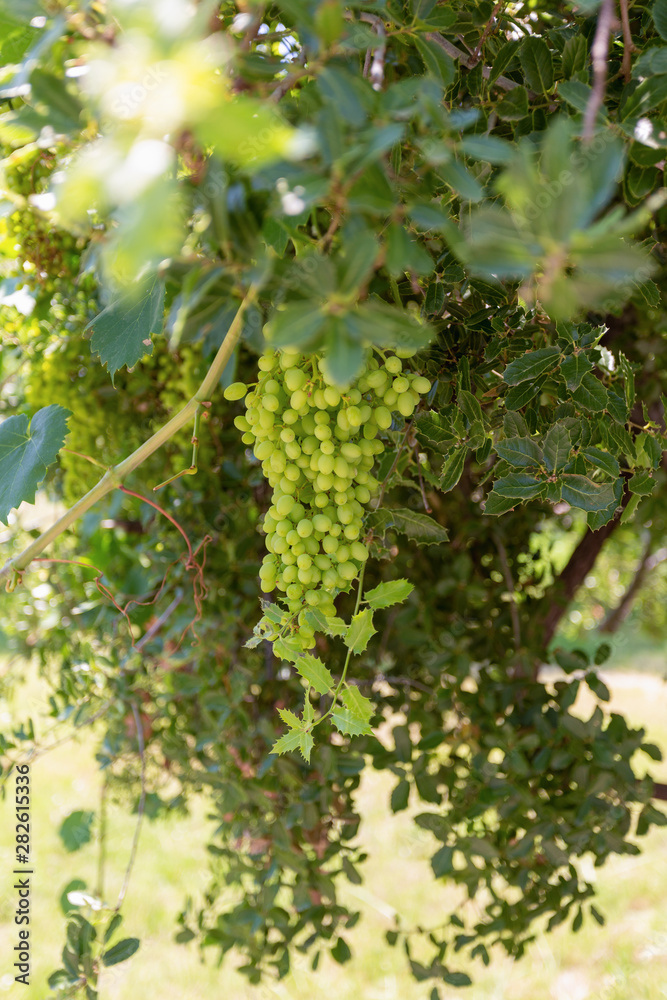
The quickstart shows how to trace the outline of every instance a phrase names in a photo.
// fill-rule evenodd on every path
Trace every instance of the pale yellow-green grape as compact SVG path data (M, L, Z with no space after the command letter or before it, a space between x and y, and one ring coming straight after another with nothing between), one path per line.
M422 395L430 390L430 381L404 368L399 352L387 357L369 357L366 368L351 388L340 390L329 377L323 359L285 350L268 352L259 359L259 380L251 390L238 381L227 388L224 396L231 401L245 397L246 413L234 419L245 443L251 445L273 490L272 503L264 519L267 553L259 573L263 592L280 591L292 615L314 606L329 615L335 612L333 601L338 592L349 589L370 554L362 539L364 509L380 486L371 469L386 446L378 434L392 426L392 410L406 419L412 415ZM299 634L308 649L312 644L312 634L300 627Z

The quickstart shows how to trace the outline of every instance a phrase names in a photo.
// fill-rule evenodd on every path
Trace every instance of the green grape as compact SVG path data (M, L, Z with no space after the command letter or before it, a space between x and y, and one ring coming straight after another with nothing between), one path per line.
M340 391L322 358L307 358L294 351L270 351L259 360L258 382L246 395L246 387L236 382L225 391L228 398L241 400L245 396L245 416L236 417L234 423L251 445L273 492L272 505L263 522L267 552L260 576L263 591L276 588L284 594L290 612L301 614L305 606L317 607L327 614L335 614L334 598L339 591L349 589L370 554L362 539L364 509L380 486L371 469L386 445L378 435L393 425L392 409L405 417L412 416L422 393L430 390L430 381L409 371L405 373L398 352L381 360L371 355L355 384ZM296 632L305 649L311 646L315 632L301 619Z

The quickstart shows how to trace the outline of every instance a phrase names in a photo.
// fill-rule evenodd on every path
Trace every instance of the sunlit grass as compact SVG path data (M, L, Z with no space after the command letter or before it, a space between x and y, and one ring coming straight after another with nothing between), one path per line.
M354 958L342 967L327 959L312 974L308 957L296 955L292 974L281 982L252 987L233 970L233 958L218 970L212 953L202 965L195 945L174 944L175 919L186 895L200 896L207 882L206 834L211 827L204 801L197 802L192 815L145 823L125 906L125 934L141 937L141 949L132 960L105 973L101 986L102 1000L135 1000L139 996L193 1000L197 998L310 1000L324 995L343 1000L427 1000L431 985L414 983L401 950L389 948L383 937L397 911L406 924L437 925L462 898L459 891L433 882L429 864L434 845L430 834L414 826L408 812L391 817L386 803L394 780L389 774L367 773L359 796L364 820L360 836L369 853L363 886L345 889L347 900L363 912L363 919L347 936ZM537 941L526 959L516 964L497 953L490 967L461 965L473 974L475 985L467 991L441 988L442 998L466 997L476 1000L664 1000L667 995L667 831L664 827L643 840L644 853L636 858L620 858L591 873L599 888L599 907L608 917L605 928L588 922L576 936L563 927ZM97 880L98 847L94 841L72 855L66 852L56 832L65 816L75 809L98 809L100 777L94 757L91 735L78 742L70 741L36 761L32 768L35 871L32 902L34 950L31 987L19 987L25 1000L45 1000L47 975L58 966L66 922L58 906L59 893L72 878L82 878L92 890ZM667 750L667 687L657 676L613 674L607 678L613 691L612 709L623 711L631 721L647 727L647 737ZM0 967L0 995L17 995L7 956L13 943L11 872L11 803L4 803L0 836L0 934L4 961ZM128 858L136 819L114 804L110 805L107 868L104 890L107 901L115 902ZM32 685L16 690L12 707L18 713L23 694L35 694ZM593 700L587 695L578 702L582 714L590 714ZM667 766L658 765L655 774L667 781Z

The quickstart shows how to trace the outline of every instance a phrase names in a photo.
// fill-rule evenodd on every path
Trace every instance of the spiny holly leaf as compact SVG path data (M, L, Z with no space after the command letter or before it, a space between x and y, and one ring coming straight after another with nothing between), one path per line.
M300 644L290 637L283 639L277 639L273 645L275 655L289 662L295 662L300 656L302 652L302 648Z
M314 739L310 731L305 731L300 734L299 750L306 761L309 763L311 754L314 744Z
M385 581L366 593L364 596L365 601L375 610L386 608L405 601L413 590L414 588L413 584L404 579L390 581Z
M302 732L298 730L291 730L278 739L271 748L271 753L277 754L281 754L292 751L300 747Z
M304 729L304 721L291 711L287 709L278 709L278 713L283 721L287 724L290 729L296 730L300 730Z
M560 372L565 379L568 389L573 391L577 389L581 383L583 377L592 370L592 364L584 354L570 355L564 359L560 367Z
M531 475L524 473L512 473L497 480L494 485L493 492L502 497L525 500L534 498L541 493L545 484L543 480Z
M343 709L337 708L332 713L331 717L332 721L336 727L341 733L349 735L372 735L372 730L369 724L356 716L348 709Z
M372 702L360 692L358 688L353 686L348 686L342 693L341 697L343 702L346 707L352 714L363 722L368 723L374 712L374 707Z
M554 368L560 355L559 349L555 347L547 347L525 354L509 364L503 374L503 378L506 383L513 386L525 381L533 379L545 372Z
M383 508L372 513L369 518L369 524L383 533L390 529L398 531L420 544L439 544L448 540L448 532L433 519L425 515L406 508L396 509Z
M369 608L353 616L349 627L344 639L345 644L353 653L357 654L362 652L366 649L371 637L377 631L373 625L373 611Z
M70 411L56 404L39 409L31 420L25 414L10 416L0 424L0 521L6 524L9 512L24 501L34 503L36 491L46 474L48 468L55 460L67 434L67 420L72 415Z
M298 672L315 690L318 694L325 694L333 688L334 684L333 676L320 659L310 654L306 653L298 658L295 662L295 667Z
M529 437L516 437L508 440L500 441L496 444L495 449L499 456L513 466L518 467L529 467L542 464L542 451L536 441Z
M616 501L613 484L596 484L585 476L572 474L564 474L561 479L561 494L563 500L573 506L586 511L600 511L607 508Z
M340 636L344 635L348 627L344 620L334 616L330 617L326 616L316 608L309 608L305 615L307 622L314 628L332 637Z
M571 441L570 436L566 428L561 424L556 423L550 428L545 437L543 445L543 451L546 465L550 472L558 471L566 465L571 451Z
M441 471L441 477L440 488L443 493L449 492L457 485L462 475L468 451L467 447L464 445L457 448L444 462Z
M92 328L91 350L99 355L101 363L107 366L113 385L115 373L124 366L131 368L145 355L152 353L151 334L161 332L163 324L163 312L165 289L165 283L155 278L138 299L136 290L113 302L88 324L87 328Z

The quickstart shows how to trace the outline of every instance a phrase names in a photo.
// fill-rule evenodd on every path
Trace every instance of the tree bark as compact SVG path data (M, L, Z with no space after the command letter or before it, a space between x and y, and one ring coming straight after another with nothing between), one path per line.
M545 598L550 604L541 622L542 637L545 650L551 640L561 619L578 589L592 569L604 545L619 525L622 514L632 494L625 488L620 510L606 525L594 532L588 528L563 570L555 582L552 592Z

